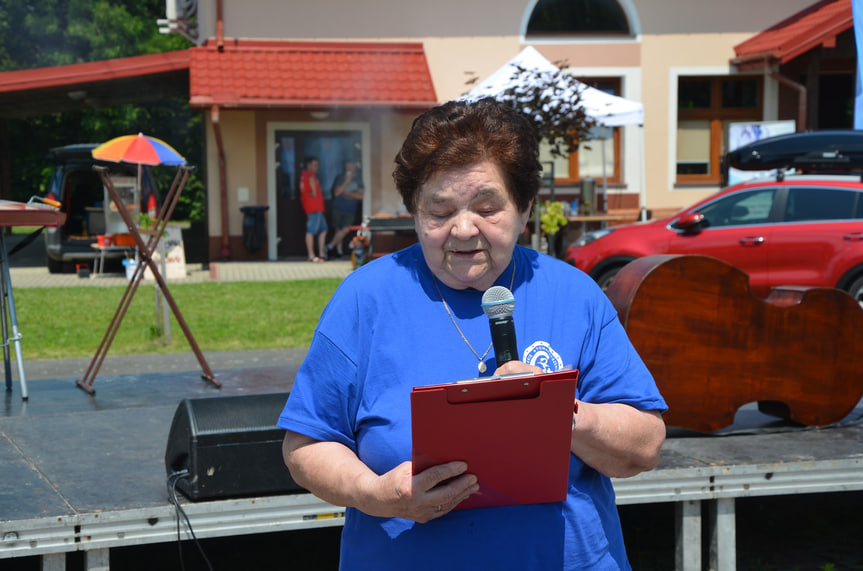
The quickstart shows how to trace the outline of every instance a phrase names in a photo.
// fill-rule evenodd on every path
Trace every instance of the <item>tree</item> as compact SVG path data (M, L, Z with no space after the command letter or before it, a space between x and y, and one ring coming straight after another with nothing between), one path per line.
M180 35L159 33L156 21L165 12L163 0L0 0L0 70L5 71L72 64L185 49L191 44ZM201 114L189 108L187 99L170 99L152 103L49 114L9 121L10 155L11 187L8 198L25 202L33 194L43 194L48 185L53 168L44 160L50 148L67 144L86 142L99 143L120 135L143 132L163 138L178 149L192 165L200 165L202 157ZM203 218L204 188L199 173L192 171L174 217L195 220ZM156 168L154 174L160 188L167 189L174 174Z
M538 141L549 143L553 155L567 157L578 149L579 143L590 138L590 132L597 124L596 120L587 114L581 103L581 90L585 87L561 67L553 72L526 68L515 65L516 70L511 79L510 85L496 98L511 105L529 120L534 129Z

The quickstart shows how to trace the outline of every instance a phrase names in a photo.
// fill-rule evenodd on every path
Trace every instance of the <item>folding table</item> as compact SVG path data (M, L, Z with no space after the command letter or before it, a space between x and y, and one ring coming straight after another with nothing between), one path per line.
M22 399L27 401L28 395L21 346L21 335L19 331L11 280L4 228L18 226L60 226L65 222L66 214L53 207L44 205L0 200L0 327L2 329L6 392L11 392L12 388L10 353L9 341L13 342L21 389Z
M144 275L145 266L149 267L164 297L186 337L202 369L202 378L217 387L222 386L215 378L209 366L182 315L165 281L152 257L169 221L192 167L184 165L178 167L177 173L154 222L154 228L149 230L141 230L130 215L123 199L115 187L107 169L103 167L95 167L100 173L103 183L135 242L142 262L137 264L118 307L98 348L83 378L75 382L77 386L91 395L96 394L92 385L138 287ZM142 233L148 236L145 243Z

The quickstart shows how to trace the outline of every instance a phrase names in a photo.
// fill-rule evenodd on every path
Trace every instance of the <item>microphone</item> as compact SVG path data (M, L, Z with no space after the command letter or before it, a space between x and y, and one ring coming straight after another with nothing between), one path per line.
M515 306L515 302L512 292L504 286L493 286L483 294L481 307L489 320L492 339L495 351L495 356L498 367L507 361L519 360L514 323L512 316Z

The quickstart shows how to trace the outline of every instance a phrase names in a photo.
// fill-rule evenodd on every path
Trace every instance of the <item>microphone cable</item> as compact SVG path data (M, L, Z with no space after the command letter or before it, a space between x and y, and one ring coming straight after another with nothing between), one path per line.
M175 507L177 522L177 538L178 554L181 570L185 571L185 567L183 558L180 519L181 514L185 522L193 541L205 563L209 571L213 571L213 568L193 530L191 523L185 511L180 504L177 494L176 487L178 481L188 478L189 473L188 470L174 471L169 475L167 483L169 500Z

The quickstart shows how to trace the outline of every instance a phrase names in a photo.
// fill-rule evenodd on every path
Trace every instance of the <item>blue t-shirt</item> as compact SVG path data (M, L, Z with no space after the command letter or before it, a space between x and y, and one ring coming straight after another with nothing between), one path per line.
M410 398L411 388L477 376L477 360L448 317L418 244L360 267L344 280L324 311L279 422L281 427L318 440L339 442L352 449L375 473L383 473L411 458ZM611 481L571 454L568 497L565 502L454 511L425 525L397 518L372 517L352 508L347 509L340 558L342 569L404 570L439 569L629 569ZM496 283L509 288L514 264L516 272L512 289L516 302L513 317L522 360L551 371L570 366L580 369L577 398L592 403L625 403L642 410L666 410L653 379L629 341L610 302L591 278L565 263L517 246L511 264ZM491 341L488 319L481 309L482 291L452 289L438 282L441 291L466 338L481 356ZM487 376L495 371L494 349L486 355Z

